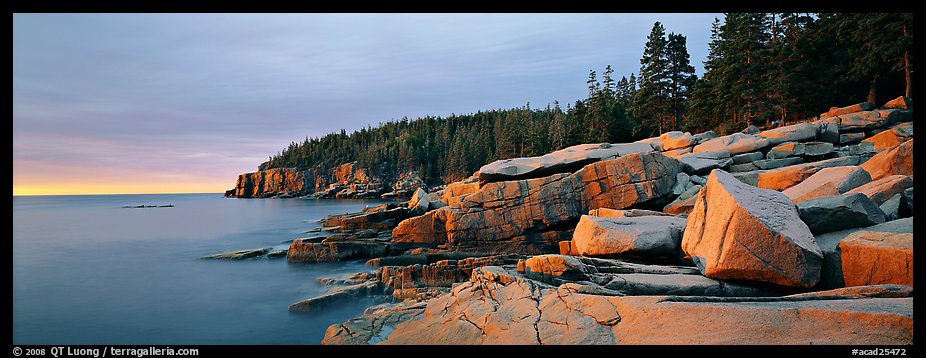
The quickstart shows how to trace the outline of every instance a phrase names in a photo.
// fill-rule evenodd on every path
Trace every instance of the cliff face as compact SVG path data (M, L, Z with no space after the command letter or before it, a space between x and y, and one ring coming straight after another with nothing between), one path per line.
M352 162L342 164L332 168L312 168L298 171L294 168L274 168L239 175L234 189L226 191L225 196L243 198L287 197L311 195L317 198L378 198L390 188L394 189L390 196L406 196L424 184L414 172L401 173L396 180L390 180Z

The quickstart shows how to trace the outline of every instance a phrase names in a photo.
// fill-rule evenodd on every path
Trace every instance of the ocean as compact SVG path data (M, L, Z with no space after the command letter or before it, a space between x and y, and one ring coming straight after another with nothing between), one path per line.
M26 196L13 198L13 344L319 344L327 326L361 315L366 307L382 302L383 298L362 298L313 314L288 313L287 305L323 293L325 288L314 281L321 277L346 277L357 272L371 270L360 261L318 264L290 264L284 259L260 258L236 261L199 259L220 252L265 247L286 248L292 238L312 236L303 232L319 225L316 221L330 214L352 212L384 202L376 200L228 199L218 194L161 194L145 195ZM138 205L170 205L174 207L124 208Z

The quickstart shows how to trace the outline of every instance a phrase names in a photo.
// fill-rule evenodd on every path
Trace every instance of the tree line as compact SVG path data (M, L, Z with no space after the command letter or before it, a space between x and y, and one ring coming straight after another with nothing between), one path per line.
M668 33L660 22L654 24L645 44L638 71L616 79L610 64L603 70L600 82L596 70L588 72L588 97L562 107L558 102L534 109L529 103L519 108L490 110L467 114L395 120L349 133L342 131L292 144L260 166L261 170L276 167L327 168L353 160L388 177L412 169L431 184L464 178L485 164L499 159L540 155L580 143L629 142L676 130L700 133L711 129L721 135L739 131L749 125L768 127L774 123L810 119L832 106L868 101L877 104L902 94L912 98L913 38L913 15L892 13L845 14L755 13L728 13L713 22L704 75L699 78L690 62L685 35Z

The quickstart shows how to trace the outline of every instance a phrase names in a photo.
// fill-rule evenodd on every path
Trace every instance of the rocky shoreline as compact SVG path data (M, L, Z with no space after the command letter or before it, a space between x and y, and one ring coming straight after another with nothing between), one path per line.
M507 159L487 164L469 178L430 192L418 186L406 203L390 203L324 219L318 236L295 239L285 253L287 261L303 263L364 259L374 269L343 280L330 280L329 293L292 304L290 311L308 313L346 297L385 294L402 301L371 307L362 316L328 328L322 344L913 344L913 100L899 98L878 109L867 103L832 109L815 120L762 131L754 127L726 136L672 132L635 143L578 145L538 157ZM235 258L270 256L269 248L229 253ZM254 187L239 178L238 195Z

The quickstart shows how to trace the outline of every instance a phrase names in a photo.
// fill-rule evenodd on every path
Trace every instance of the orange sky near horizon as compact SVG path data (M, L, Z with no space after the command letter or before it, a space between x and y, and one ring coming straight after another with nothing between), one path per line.
M14 165L13 180L13 196L52 195L131 194L201 193L221 193L235 186L234 176L228 175L204 174L145 170L130 168L90 168L73 165L56 165L27 161L15 161Z

